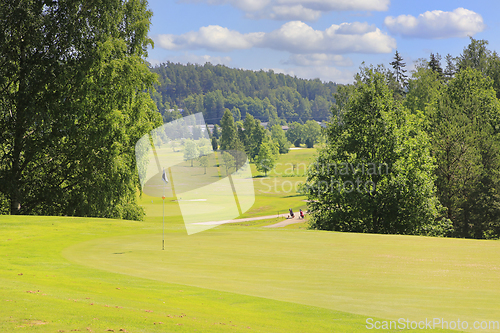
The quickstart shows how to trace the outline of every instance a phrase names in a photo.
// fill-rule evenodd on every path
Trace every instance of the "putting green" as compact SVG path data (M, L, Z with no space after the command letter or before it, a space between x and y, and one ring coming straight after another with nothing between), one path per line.
M392 319L407 318L414 320L441 318L452 321L457 319L471 321L500 320L500 242L403 236L338 233L295 230L277 230L225 226L205 232L189 236L178 233L166 235L166 251L160 251L161 235L131 235L92 240L74 245L64 250L63 255L71 261L98 269L156 280L316 306L374 317Z

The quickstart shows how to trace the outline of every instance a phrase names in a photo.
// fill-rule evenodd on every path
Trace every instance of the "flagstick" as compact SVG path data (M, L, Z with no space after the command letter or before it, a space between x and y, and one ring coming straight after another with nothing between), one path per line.
M164 203L165 197L164 193L163 194L162 198L163 202L163 222L162 239L162 250L164 250ZM163 188L163 192L164 192L165 192L165 185Z
M165 186L168 182L168 179L166 174L165 169L163 169L162 178L163 182L164 180L163 193L162 199L163 201L163 220L162 239L162 250L164 250L164 228L165 224L164 217L164 209L165 191ZM169 172L171 178L171 172L169 167ZM173 182L172 184L172 191L173 189ZM175 195L175 192L174 193Z

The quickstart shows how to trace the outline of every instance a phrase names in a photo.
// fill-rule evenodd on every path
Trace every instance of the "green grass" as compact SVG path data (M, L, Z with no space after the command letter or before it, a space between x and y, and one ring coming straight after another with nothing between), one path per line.
M0 332L61 332L80 331L104 332L108 330L134 332L366 332L366 318L382 320L443 318L450 321L500 320L500 242L403 236L338 233L307 230L304 222L277 229L263 228L283 219L273 219L228 224L188 237L177 201L165 200L166 223L165 228L166 250L161 250L162 220L162 199L143 195L140 201L148 213L144 222L60 217L24 217L0 216ZM288 209L306 208L305 198L282 188L305 180L302 170L290 172L291 165L311 161L315 153L315 149L302 149L280 156L280 165L267 177L255 177L256 202L243 217L287 213Z
M180 254L172 252L172 243L166 252L159 250L159 223L121 221L77 218L23 217L0 217L2 235L0 242L1 255L0 264L0 332L28 331L51 332L80 330L97 332L111 329L117 332L121 329L131 332L264 332L357 332L364 331L365 317L324 308L276 300L271 297L256 297L240 292L227 292L212 288L191 286L183 281L176 283L167 276L158 279L139 272L136 267L130 267L125 274L114 272L107 267L92 267L93 247L81 247L84 241L94 245L108 244L112 256L125 258L128 253L145 253L141 248L145 246L155 254L151 258L157 259L160 252L165 258ZM194 239L183 232L178 223L171 223L167 229L168 238ZM147 271L157 262L147 260L142 267ZM231 284L231 278L220 273L219 279ZM133 243L127 245L123 242L130 236ZM184 257L186 264L191 260Z
M307 206L305 201L306 197L296 193L296 189L306 180L304 173L306 169L306 165L312 161L317 149L302 149L300 150L293 150L284 155L280 155L276 168L265 178L255 170L255 165L251 164L251 169L254 176L255 198L255 202L251 209L244 213L241 217L252 217L278 214L287 214L290 207L295 211L301 209L305 210ZM145 208L148 217L162 216L163 208L161 198L153 197L143 194L141 198L141 204ZM178 203L171 198L165 199L165 210L167 215L181 222L181 214ZM186 176L191 173L196 180L203 173L203 168L198 167L197 163L195 162L192 173L189 166L181 165L191 171L187 173L178 172L177 174ZM179 183L193 183L193 181L187 181L183 179ZM181 192L178 196L182 198Z
M259 225L226 225L188 237L179 222L168 222L166 230L167 250L161 251L161 218L151 219L148 223L97 219L42 217L1 217L0 262L0 331L7 332L18 330L51 332L89 329L96 331L125 329L129 332L238 332L365 332L366 318L375 318L420 320L437 317L452 320L496 320L500 309L500 257L500 242L401 236L374 235L263 228Z

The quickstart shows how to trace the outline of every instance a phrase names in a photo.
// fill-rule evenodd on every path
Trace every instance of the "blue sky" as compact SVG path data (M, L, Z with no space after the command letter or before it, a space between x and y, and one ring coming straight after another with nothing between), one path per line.
M343 0L149 0L149 6L153 13L150 35L155 42L155 47L149 51L148 61L154 64L168 61L184 63L211 63L252 70L269 69L307 79L319 78L323 81L333 81L339 83L350 83L363 61L369 64L388 64L392 59L397 48L410 70L419 58L428 58L431 53L440 53L443 57L449 53L457 57L469 42L468 36L489 41L489 49L500 51L500 21L498 17L500 2L480 0L473 1Z

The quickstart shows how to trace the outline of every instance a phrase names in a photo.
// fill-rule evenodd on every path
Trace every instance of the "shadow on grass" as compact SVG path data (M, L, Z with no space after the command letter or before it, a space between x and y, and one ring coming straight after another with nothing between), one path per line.
M286 196L283 196L283 198L287 198L298 197L304 197L305 195L306 194L301 194L297 193L299 194L294 194Z

